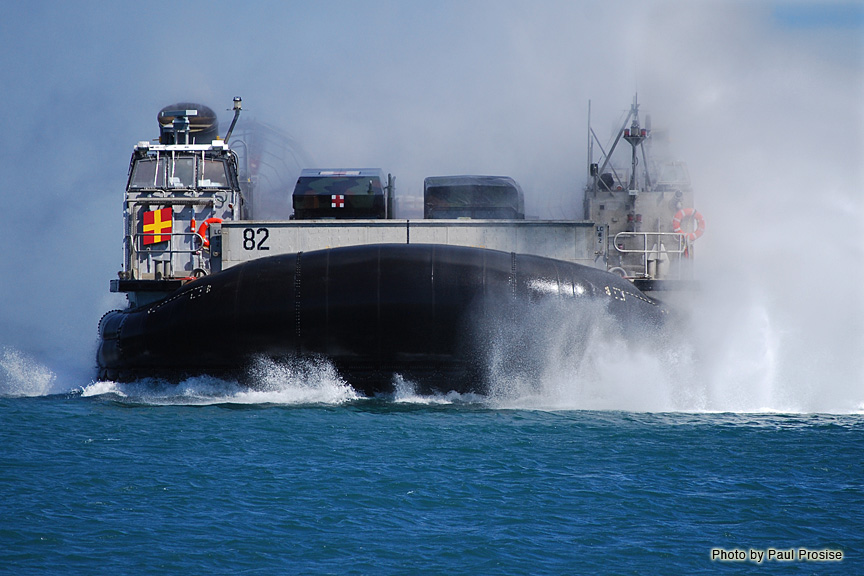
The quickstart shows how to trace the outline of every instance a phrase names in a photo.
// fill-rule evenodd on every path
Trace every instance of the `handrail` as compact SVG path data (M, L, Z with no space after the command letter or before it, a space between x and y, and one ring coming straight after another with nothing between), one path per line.
M143 237L152 236L191 236L201 238L196 232L182 232L160 233L156 232L152 233L131 233L134 249L140 252L156 252L172 254L197 253L201 248L184 250L172 248L173 242L169 240L169 248L151 248L150 245L145 246L140 242L143 242Z
M658 262L664 254L678 263L677 272L678 277L682 277L682 268L680 264L691 249L690 242L685 234L674 232L643 232L618 232L613 239L613 244L617 252L624 254L638 254L642 255L641 263L642 269L641 275L631 276L625 276L629 278L654 278L658 276ZM619 244L619 240L627 238L642 238L642 249L622 248ZM670 246L661 248L663 237L667 238ZM648 249L649 237L653 237L654 241L652 247ZM654 272L650 271L652 262L654 266ZM656 256L652 260L651 256Z
M614 238L614 244L617 251L623 253L638 253L647 254L664 252L668 254L682 254L687 251L688 247L686 240L686 235L678 232L618 232ZM673 237L678 245L678 250L665 249L661 251L658 243L656 248L646 248L641 250L631 249L623 249L618 246L618 240L620 236L631 237L643 236L643 246L647 246L648 240L648 236L664 236Z
M126 203L130 205L139 204L143 205L156 204L165 204L169 205L173 204L184 205L214 205L214 197L200 197L196 198L176 197L148 197L143 199L139 197L140 198L127 198Z
M191 269L201 268L206 265L206 258L196 263L196 256L201 256L201 248L195 248L195 238L200 239L196 231L191 232L151 233L135 232L126 236L132 247L132 253L137 254L130 262L124 263L125 272L135 272L136 277L141 277L141 268L147 262L153 262L157 267L161 264L163 268L167 266L169 270L162 270L163 277L174 278L175 264L180 264L186 259L182 258L175 263L175 255L189 255L188 260L191 264ZM143 239L149 236L170 236L166 247L164 242L152 245L143 245ZM174 237L192 237L188 245L194 248L175 248ZM155 255L165 256L165 260L150 260ZM186 245L186 242L180 241L180 245Z

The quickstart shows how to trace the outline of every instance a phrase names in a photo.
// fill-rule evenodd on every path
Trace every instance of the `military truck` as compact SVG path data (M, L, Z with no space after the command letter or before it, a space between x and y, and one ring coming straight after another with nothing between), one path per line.
M382 169L303 169L292 193L294 219L302 220L315 219L393 219L393 202L394 178L388 174L386 180Z
M462 175L429 177L424 180L424 219L457 219L461 218L482 219L498 219L525 220L524 194L519 184L509 177L493 176Z

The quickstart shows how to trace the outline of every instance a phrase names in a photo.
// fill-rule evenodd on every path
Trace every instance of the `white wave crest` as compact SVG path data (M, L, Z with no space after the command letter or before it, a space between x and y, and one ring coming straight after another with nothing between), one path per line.
M415 383L406 379L400 374L395 374L392 381L394 390L391 399L394 403L407 404L430 405L471 404L478 404L486 402L486 397L481 395L470 393L461 393L454 391L450 391L446 393L437 393L423 394L418 392Z
M358 399L360 395L340 377L331 364L321 361L297 361L279 362L263 358L256 361L243 382L206 376L190 377L176 384L156 379L143 379L128 383L105 381L94 382L80 390L83 397L104 396L115 396L126 402L160 405L270 404L289 405L320 404L340 404Z

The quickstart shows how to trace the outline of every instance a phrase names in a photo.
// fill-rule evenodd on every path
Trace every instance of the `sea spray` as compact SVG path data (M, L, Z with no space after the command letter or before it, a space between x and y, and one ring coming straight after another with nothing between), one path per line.
M36 361L25 353L13 348L5 347L0 354L0 396L40 396L50 393L56 380L56 376L52 370Z
M602 409L648 411L671 411L679 408L682 400L690 401L682 391L681 381L688 379L693 371L691 346L676 334L677 318L665 326L643 323L636 319L625 320L608 313L602 303L586 301L577 311L565 309L553 302L532 305L530 312L522 315L517 322L495 324L485 359L490 403L497 407L555 409Z
M189 377L177 383L151 378L145 378L126 383L107 381L94 382L80 389L82 396L113 396L122 402L161 405L203 405L226 404L334 405L359 399L360 395L340 377L331 364L321 360L308 360L278 361L259 357L249 369L243 380L225 379L204 375Z
M404 378L401 374L393 374L393 393L388 395L380 395L376 397L397 404L438 405L483 405L487 404L488 397L484 395L466 392L462 393L451 391L445 393L439 392L422 393L418 391L418 386L413 382Z

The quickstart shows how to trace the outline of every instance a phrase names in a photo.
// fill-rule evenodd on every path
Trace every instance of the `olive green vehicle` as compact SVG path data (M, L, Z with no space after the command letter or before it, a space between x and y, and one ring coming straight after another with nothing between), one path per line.
M385 180L382 169L304 169L299 177L292 196L294 212L294 219L302 220L313 219L385 219L392 218L393 179L389 174Z

